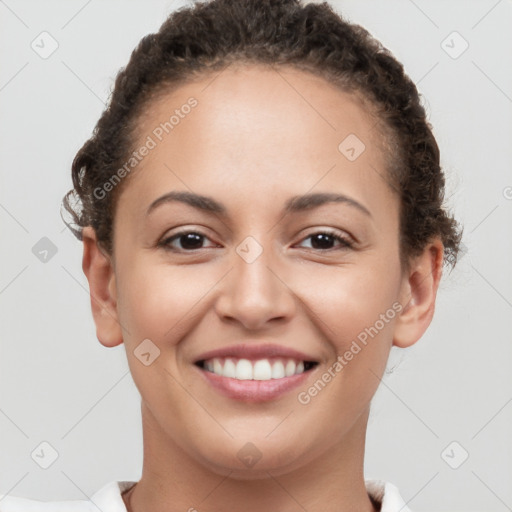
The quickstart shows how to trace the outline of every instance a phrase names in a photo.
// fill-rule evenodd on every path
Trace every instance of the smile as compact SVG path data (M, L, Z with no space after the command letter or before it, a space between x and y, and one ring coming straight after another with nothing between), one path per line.
M306 385L307 379L312 379L320 365L319 357L311 352L302 352L294 347L283 345L264 343L239 342L198 354L193 365L203 382L208 388L221 394L231 399L247 402L258 402L274 400L289 393L295 388Z
M266 381L285 378L304 373L314 367L317 363L309 361L305 361L288 358L264 358L255 360L251 360L243 358L224 358L216 357L207 360L199 361L198 366L207 371L215 374L219 376L239 380L249 380Z

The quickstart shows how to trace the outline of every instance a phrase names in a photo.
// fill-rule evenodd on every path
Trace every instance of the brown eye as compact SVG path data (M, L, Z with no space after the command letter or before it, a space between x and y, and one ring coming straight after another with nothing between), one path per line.
M353 245L349 240L349 239L334 232L326 231L321 231L307 236L304 240L311 239L311 248L319 250L330 250L351 248ZM336 243L336 242L340 245L336 247L331 246Z
M167 250L184 251L190 252L194 250L201 249L204 241L207 237L200 232L192 231L182 231L164 239L157 245ZM175 246L177 242L178 247Z

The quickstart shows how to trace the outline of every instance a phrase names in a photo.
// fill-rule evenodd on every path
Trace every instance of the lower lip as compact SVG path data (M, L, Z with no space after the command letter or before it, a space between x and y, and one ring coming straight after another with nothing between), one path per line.
M314 370L314 368L292 376L264 381L256 380L240 380L232 378L220 376L212 372L203 369L196 366L209 384L226 396L233 399L252 402L270 401L279 397L302 384Z

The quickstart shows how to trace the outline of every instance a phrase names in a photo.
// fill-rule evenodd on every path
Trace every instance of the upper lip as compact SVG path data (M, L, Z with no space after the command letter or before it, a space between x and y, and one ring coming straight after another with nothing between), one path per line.
M195 359L195 363L214 358L225 358L230 357L240 359L249 359L251 360L278 357L290 359L295 359L300 361L317 362L315 358L300 351L290 348L274 344L262 344L256 345L252 343L238 343L238 344L209 351L202 354Z

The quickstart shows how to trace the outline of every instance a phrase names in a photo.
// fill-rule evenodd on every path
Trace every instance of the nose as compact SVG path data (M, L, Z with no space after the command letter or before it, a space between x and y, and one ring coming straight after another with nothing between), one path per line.
M233 267L224 281L224 287L216 302L216 310L221 319L239 323L248 330L264 329L267 324L273 324L278 321L285 322L292 317L296 306L296 300L290 286L279 272L278 267L273 260L270 249L264 249L262 253L253 261L245 259L234 250L233 257Z

